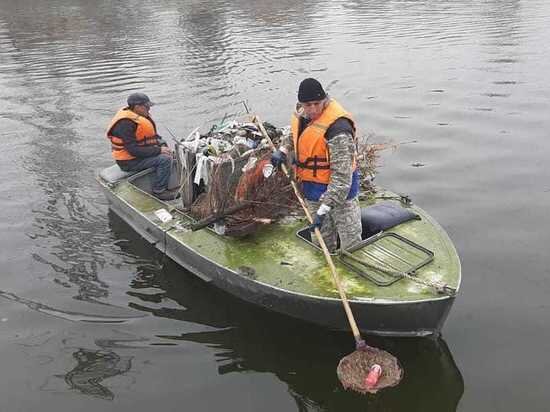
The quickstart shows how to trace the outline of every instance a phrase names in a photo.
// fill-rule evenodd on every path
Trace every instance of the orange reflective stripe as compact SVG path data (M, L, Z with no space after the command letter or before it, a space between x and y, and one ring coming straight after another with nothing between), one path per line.
M331 99L319 118L310 124L299 135L299 129L300 121L298 113L293 113L291 120L291 130L296 156L296 174L300 180L327 184L330 182L330 155L327 142L325 136L327 129L339 118L343 117L351 121L355 132L356 127L352 117L339 103ZM354 159L353 165L353 169L356 170L356 164Z

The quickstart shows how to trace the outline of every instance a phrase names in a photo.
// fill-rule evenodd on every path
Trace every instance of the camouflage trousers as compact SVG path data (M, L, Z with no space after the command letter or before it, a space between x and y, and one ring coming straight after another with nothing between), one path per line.
M330 210L327 214L320 229L321 234L330 252L334 252L337 248L337 240L340 239L340 248L348 248L361 241L361 234L362 230L361 219L361 213L359 204L357 198L346 201L341 205ZM307 201L310 212L314 215L322 202L316 201ZM314 234L312 234L312 239L315 244L318 243Z

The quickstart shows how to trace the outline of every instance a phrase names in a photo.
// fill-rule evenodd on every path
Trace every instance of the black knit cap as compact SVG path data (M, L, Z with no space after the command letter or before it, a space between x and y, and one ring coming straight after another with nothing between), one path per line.
M298 91L298 101L302 103L313 101L323 100L327 96L320 82L313 78L306 78L300 83Z

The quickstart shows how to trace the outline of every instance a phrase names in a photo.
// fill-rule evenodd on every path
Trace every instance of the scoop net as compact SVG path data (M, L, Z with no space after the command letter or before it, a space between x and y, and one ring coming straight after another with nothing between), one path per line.
M363 394L370 393L375 393L382 389L395 386L400 382L403 376L403 371L397 359L389 353L383 350L368 346L365 348L359 349L341 359L337 368L337 375L343 387ZM381 374L375 385L371 386L368 383L367 378L371 369L375 365L379 365L381 369Z

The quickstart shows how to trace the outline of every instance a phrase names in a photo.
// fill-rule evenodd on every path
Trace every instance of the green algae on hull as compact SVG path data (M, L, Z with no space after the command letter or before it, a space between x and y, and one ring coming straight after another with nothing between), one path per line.
M335 298L339 296L322 252L299 238L296 233L306 225L305 220L267 225L254 234L240 239L221 236L208 229L193 231L176 229L190 224L191 220L183 214L171 209L174 220L163 224L154 212L162 208L167 208L167 204L156 199L124 181L113 189L116 195L154 224L167 231L168 235L217 264L258 282L296 293L319 297ZM457 289L460 283L460 263L454 247L445 232L426 212L415 206L411 206L412 210L420 215L421 219L407 222L394 227L391 231L425 247L435 253L433 261L417 271L417 276L423 280L443 282ZM381 287L351 271L341 264L335 255L335 265L349 299L381 301L418 301L437 297L435 290L405 279L400 280L389 286ZM386 192L377 201L386 201L393 194Z

